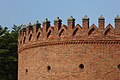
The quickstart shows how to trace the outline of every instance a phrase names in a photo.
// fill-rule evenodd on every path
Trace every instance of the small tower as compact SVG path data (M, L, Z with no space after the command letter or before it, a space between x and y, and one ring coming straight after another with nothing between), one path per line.
M82 19L82 25L83 29L88 29L89 27L89 19L86 14Z
M41 26L41 25L38 20L37 20L35 24L34 25L34 32L37 32L38 30Z
M98 26L100 30L103 30L105 25L104 26L105 22L105 18L101 15L98 19Z
M61 26L62 22L61 24L62 21L58 16L54 21L55 30L58 31L61 27Z
M34 25L38 27L42 26L41 25L38 20L37 20L35 24Z
M115 34L120 34L120 18L118 14L115 18Z
M71 16L67 19L68 21L68 27L69 29L73 29L75 25L75 19Z
M33 26L30 22L27 26L27 32L28 36L31 30L33 33Z
M20 32L20 34L24 35L24 31L26 34L26 25L20 25L22 26Z
M46 18L43 22L43 31L47 32L47 31L50 26L50 21Z

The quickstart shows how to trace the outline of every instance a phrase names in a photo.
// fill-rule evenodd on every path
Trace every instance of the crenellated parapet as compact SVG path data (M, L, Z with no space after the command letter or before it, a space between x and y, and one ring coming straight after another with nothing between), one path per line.
M89 24L89 18L85 15L82 19L82 26L78 25L80 24L75 25L75 20L71 15L67 20L68 26L67 26L63 24L62 26L62 21L58 16L54 21L54 26L52 26L50 25L50 21L46 18L41 25L38 21L34 24L29 23L29 25L23 25L22 29L19 32L18 43L19 41L19 49L25 48L26 46L35 45L39 45L37 44L44 45L49 45L55 44L53 45L60 44L64 44L77 42L76 43L94 43L105 43L111 41L116 42L114 43L120 44L120 17L117 15L114 20L115 22L115 26L113 26L110 24L108 24L105 28L105 18L101 15L98 19L98 27L94 24L93 23L90 27Z

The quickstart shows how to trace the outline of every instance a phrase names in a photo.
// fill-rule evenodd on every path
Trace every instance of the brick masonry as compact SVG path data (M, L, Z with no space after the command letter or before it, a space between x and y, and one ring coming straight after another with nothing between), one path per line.
M120 18L118 15L115 19L115 25L114 27L110 24L107 25L107 27L104 27L104 23L105 19L102 15L98 20L98 26L97 28L94 24L90 26L89 25L89 19L87 16L83 17L82 28L79 24L75 25L75 20L72 16L68 18L68 26L64 25L61 24L62 20L58 18L55 19L53 28L50 24L50 21L47 19L45 19L42 25L37 21L34 25L30 24L27 26L22 26L24 27L20 30L18 40L19 44L18 49L18 80L120 80Z

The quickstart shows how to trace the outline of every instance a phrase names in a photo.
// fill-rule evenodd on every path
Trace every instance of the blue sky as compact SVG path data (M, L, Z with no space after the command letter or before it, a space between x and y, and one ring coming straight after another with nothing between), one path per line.
M114 27L114 19L117 14L120 15L120 0L0 0L0 25L9 27L10 29L13 25L14 24L18 25L23 24L28 24L29 22L33 23L37 21L38 19L41 24L42 22L46 17L50 20L52 25L53 25L54 20L58 15L62 20L63 24L67 24L67 18L72 15L76 20L76 23L79 23L81 26L82 18L85 14L86 15L90 18L90 24L91 24L95 23L97 26L98 18L101 14L105 17L106 24L111 23Z

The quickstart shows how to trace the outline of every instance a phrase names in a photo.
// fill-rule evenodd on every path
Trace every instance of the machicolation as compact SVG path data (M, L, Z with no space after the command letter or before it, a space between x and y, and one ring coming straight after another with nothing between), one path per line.
M18 80L120 80L120 17L116 16L114 20L115 24L114 28L111 24L108 24L105 28L105 18L101 15L98 19L98 27L94 24L93 23L90 27L89 24L89 18L85 15L82 19L82 26L78 25L80 24L75 25L75 19L71 16L67 19L68 23L68 26L64 25L62 25L62 21L58 16L54 21L54 26L50 26L50 22L47 18L44 20L42 25L37 21L34 25L30 24L26 26L24 24L22 28L19 32L18 43L19 41L18 50Z

